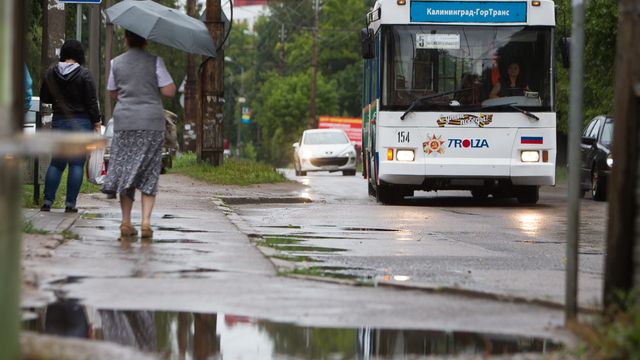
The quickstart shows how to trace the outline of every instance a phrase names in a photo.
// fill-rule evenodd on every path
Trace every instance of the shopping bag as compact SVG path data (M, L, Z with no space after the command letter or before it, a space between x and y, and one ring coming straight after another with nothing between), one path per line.
M178 120L178 116L174 113L164 109L165 117L165 124L166 128L165 133L165 148L177 150L179 147L177 133L176 124Z
M98 185L102 185L106 176L106 170L104 162L104 149L97 149L90 152L87 158L86 173L86 177L89 182Z

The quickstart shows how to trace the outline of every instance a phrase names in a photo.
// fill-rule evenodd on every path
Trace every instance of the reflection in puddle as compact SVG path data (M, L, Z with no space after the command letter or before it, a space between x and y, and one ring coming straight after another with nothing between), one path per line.
M390 229L376 228L352 227L343 226L327 225L306 225L302 226L296 225L265 225L260 227L271 228L299 229L330 228L345 231L353 231L364 232L368 231L379 232L404 232L409 230Z
M215 231L199 230L189 229L176 227L156 226L152 225L152 229L155 231L172 231L184 233L210 233ZM77 228L82 228L103 230L110 231L120 231L120 225L115 224L113 225L101 226L93 225L82 225L74 226ZM134 223L133 226L140 226Z
M328 328L304 327L251 317L222 314L171 312L99 310L68 303L52 305L36 311L40 316L36 319L23 322L23 329L58 335L82 337L112 342L150 352L155 352L168 359L385 359L408 358L418 359L428 355L475 354L485 355L530 352L545 353L562 348L549 340L505 335L462 332L448 332L419 330L378 329L369 327L349 328Z
M540 216L536 214L524 214L519 216L519 222L520 228L524 234L531 235L535 235L537 234L542 220Z
M121 220L123 216L119 213L85 213L80 216L84 219L114 219ZM150 218L159 219L190 219L188 218L175 215L171 214L166 214L161 216L156 214L152 214ZM131 216L133 218L140 218L142 217L141 213L132 213Z

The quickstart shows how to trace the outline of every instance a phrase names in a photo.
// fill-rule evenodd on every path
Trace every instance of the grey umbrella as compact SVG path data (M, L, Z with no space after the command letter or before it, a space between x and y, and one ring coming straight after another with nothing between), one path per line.
M169 8L152 1L136 1L130 0L115 4L106 10L111 22L137 34L146 39L161 43L194 54L198 54L216 57L216 47L206 26L202 22L183 13L178 10Z

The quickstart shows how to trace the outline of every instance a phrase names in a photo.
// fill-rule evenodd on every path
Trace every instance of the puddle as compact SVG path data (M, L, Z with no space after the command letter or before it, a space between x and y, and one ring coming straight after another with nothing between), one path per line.
M545 353L562 349L561 345L545 339L507 335L423 330L388 329L368 327L334 328L307 327L252 317L227 314L219 314L151 311L125 311L90 308L71 303L57 303L41 309L29 309L39 318L23 321L23 329L44 333L73 337L78 337L111 342L158 354L167 359L259 359L267 360L302 359L316 360L325 359L419 359L434 355L459 355L464 354L485 356L521 353Z
M123 216L119 213L84 213L80 218L87 219L116 219L121 220ZM191 218L179 216L171 214L166 214L161 216L159 215L152 214L150 218L161 219L189 219ZM131 216L133 218L142 218L141 214L137 213L132 213Z
M346 251L345 249L337 248L310 246L303 245L304 240L293 237L277 237L265 236L263 241L259 243L259 245L268 246L272 248L276 249L280 251L291 252L316 252L320 253L333 252L341 252Z
M216 231L199 230L189 229L176 227L156 226L152 226L153 231L171 231L185 233L212 233ZM103 230L110 231L120 231L120 224L115 224L113 225L79 225L74 227L78 228L82 228ZM134 226L138 226L136 223Z
M326 225L307 225L303 226L295 225L264 225L259 227L268 228L298 229L329 228L338 230L347 231L352 231L365 232L369 231L376 232L407 232L410 230L393 229L375 228L353 227L344 226Z

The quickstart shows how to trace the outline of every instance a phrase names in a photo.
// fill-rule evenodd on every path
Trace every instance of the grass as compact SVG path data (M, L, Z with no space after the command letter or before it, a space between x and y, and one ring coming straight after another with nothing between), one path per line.
M67 189L67 179L68 169L65 170L62 176L60 184L56 193L56 198L52 208L65 208L65 197ZM40 206L34 203L33 198L33 193L34 185L22 185L23 207L35 208ZM85 178L80 189L80 193L95 193L100 191L101 186L89 183ZM39 204L42 204L42 200L44 195L44 186L40 185L40 195Z
M559 184L563 184L567 183L568 179L568 175L567 168L566 166L557 166L556 171L556 183Z
M172 168L168 169L168 173L179 174L183 174L198 180L201 180L211 184L232 185L239 185L243 186L262 183L290 182L272 166L254 163L244 160L237 160L225 159L223 165L216 167L210 165L204 162L197 164L197 159L195 154L187 154L174 159Z
M640 359L640 314L640 307L634 304L639 293L638 290L633 290L628 295L620 293L617 295L622 305L609 308L605 313L594 318L591 323L585 324L573 324L571 329L585 340L585 344L582 345L579 352L592 358L611 360L618 359Z
M48 234L48 231L42 230L43 229L38 229L33 226L33 222L30 220L23 220L22 227L22 232L24 233L37 234Z

